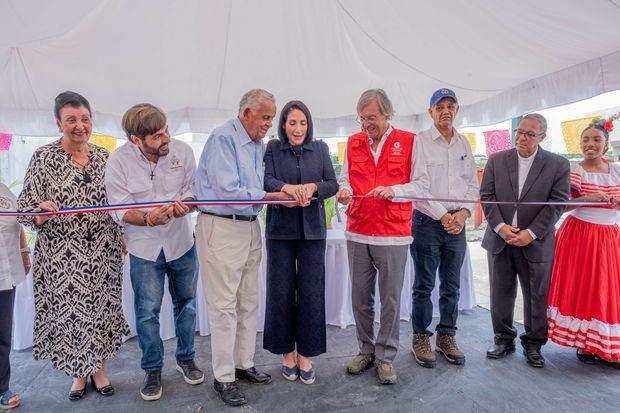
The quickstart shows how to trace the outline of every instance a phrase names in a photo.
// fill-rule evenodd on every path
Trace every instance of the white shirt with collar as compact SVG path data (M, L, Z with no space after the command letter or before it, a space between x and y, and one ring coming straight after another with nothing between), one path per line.
M181 200L194 197L193 190L196 164L192 148L182 141L171 139L169 145L169 153L159 158L157 163L149 162L133 142L128 142L112 153L107 161L105 178L108 201L112 204L117 204ZM123 221L126 210L110 212L115 221L123 226L128 252L136 257L155 262L163 248L166 262L178 259L192 247L194 242L190 214L180 218L173 218L166 224L152 227L131 225Z
M404 196L413 196L435 198L472 199L477 200L479 196L479 190L475 162L469 142L466 138L462 136L453 128L453 136L449 143L441 134L434 125L432 127L417 134L415 138L412 161L412 178L410 183L397 186L393 188L397 197ZM421 201L417 199L414 203L414 208L436 220L440 219L447 211L465 208L473 212L474 204L455 202Z
M518 159L518 198L520 198L523 187L532 165L534 161L538 151L538 147L537 145L535 152L530 156L526 158L521 156L517 151ZM517 221L518 207L513 217L511 225L517 227L518 219ZM506 224L500 222L494 229L495 232L499 234L499 230ZM529 229L525 229L529 232L533 239L535 239L538 237Z
M4 216L0 216L0 291L9 290L17 285L25 279L24 268L20 251L20 225L15 217ZM0 211L13 211L17 210L17 198L6 185L0 183Z

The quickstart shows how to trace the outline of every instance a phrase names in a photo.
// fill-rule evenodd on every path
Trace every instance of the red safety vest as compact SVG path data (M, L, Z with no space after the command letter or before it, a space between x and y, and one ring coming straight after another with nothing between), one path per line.
M413 146L415 135L409 132L393 129L383 145L377 166L370 148L369 139L365 132L361 132L349 137L347 144L347 156L349 179L354 196L362 196L378 186L388 186L406 183L410 181ZM347 210L347 231L368 236L411 236L412 203L393 202L372 197L353 198Z

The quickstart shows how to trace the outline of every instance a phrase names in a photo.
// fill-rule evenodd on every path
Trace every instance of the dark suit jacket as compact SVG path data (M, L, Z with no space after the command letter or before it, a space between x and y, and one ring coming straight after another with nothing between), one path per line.
M299 239L317 240L326 238L326 225L324 200L336 194L338 187L327 144L321 141L313 141L309 139L302 145L302 151L299 160L299 172L297 156L293 153L291 145L286 141L275 139L269 142L264 158L265 164L265 170L264 189L268 192L279 192L284 184L317 183L318 191L313 195L319 199L312 201L308 207L295 207L291 208L279 205L268 206L267 212L266 239L286 240ZM303 234L300 233L300 213L303 220ZM297 181L300 172L301 182Z
M570 166L568 160L560 156L544 150L540 146L524 184L520 198L518 198L518 157L516 148L496 153L489 158L485 168L480 190L480 199L494 201L565 201L569 199ZM523 248L526 259L533 262L544 262L553 260L555 244L555 225L566 208L562 206L548 206L534 205L532 206L519 206L517 226L521 229L530 229L537 237L533 242ZM482 204L488 224L482 243L483 248L494 254L499 254L507 244L493 229L500 223L511 224L517 207L512 205Z

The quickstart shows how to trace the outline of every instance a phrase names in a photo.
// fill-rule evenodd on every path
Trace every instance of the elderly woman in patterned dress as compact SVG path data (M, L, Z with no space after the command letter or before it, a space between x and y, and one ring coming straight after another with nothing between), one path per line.
M33 351L35 359L51 359L52 365L74 379L68 399L77 401L84 395L89 375L96 392L106 396L115 393L105 372L105 361L114 356L122 343L122 335L130 333L123 315L121 303L121 281L122 271L120 229L107 212L96 213L27 217L19 217L20 222L38 231L35 249L34 272L35 317ZM85 98L75 92L62 92L55 100L54 114L62 136L59 140L37 149L30 162L18 203L19 210L55 211L63 207L102 205L107 203L104 181L105 165L109 152L88 142L92 130L90 105Z

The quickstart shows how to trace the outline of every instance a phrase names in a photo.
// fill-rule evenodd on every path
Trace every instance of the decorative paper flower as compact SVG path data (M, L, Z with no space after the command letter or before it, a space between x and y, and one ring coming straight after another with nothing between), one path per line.
M590 124L590 126L597 126L603 128L608 132L612 132L613 130L613 122L616 120L620 119L620 113L608 117L610 118L606 119L605 119L599 116L593 118Z

